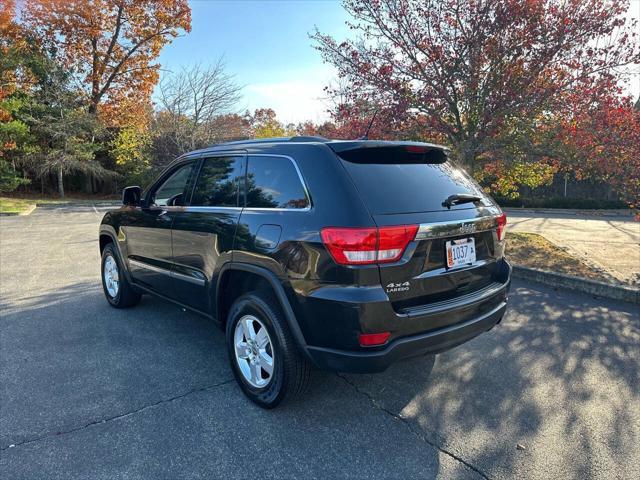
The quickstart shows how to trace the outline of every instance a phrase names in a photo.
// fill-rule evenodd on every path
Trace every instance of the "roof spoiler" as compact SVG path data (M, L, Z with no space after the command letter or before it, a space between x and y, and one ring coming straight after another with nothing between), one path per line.
M326 143L338 156L346 160L357 163L420 163L439 164L446 163L450 152L448 148L440 145L418 142L359 141L341 141Z

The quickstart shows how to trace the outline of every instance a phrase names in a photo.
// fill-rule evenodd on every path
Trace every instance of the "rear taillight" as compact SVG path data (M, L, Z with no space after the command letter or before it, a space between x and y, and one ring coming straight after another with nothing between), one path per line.
M415 237L418 229L418 225L411 225L407 226L402 226L382 227L378 229L378 236L379 240L378 247L378 263L393 262L402 257L407 246Z
M321 236L324 244L336 262L342 265L361 265L394 262L401 258L408 244L414 239L418 229L418 225L408 225L374 228L362 228L330 227L322 229Z
M497 231L496 229L498 241L500 241L504 240L506 230L507 218L505 213L502 214L496 218L497 222Z

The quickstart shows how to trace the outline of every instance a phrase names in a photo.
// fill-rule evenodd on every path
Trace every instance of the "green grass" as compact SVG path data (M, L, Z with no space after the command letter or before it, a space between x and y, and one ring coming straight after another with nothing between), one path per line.
M17 196L15 197L0 197L0 213L18 214L27 211L33 205L63 205L71 203L76 204L85 204L89 205L102 202L112 202L119 199L117 196L105 197L86 197L82 198L70 197L61 198L51 197L29 196L23 197Z
M0 213L10 213L19 214L28 211L36 202L31 199L22 199L14 198L0 197Z

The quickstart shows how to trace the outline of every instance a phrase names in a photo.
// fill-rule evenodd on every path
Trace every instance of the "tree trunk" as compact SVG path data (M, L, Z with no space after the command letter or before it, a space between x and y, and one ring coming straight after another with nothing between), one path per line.
M64 198L64 194L63 175L63 171L62 166L59 166L57 174L58 188L58 190L60 198Z
M461 163L468 173L472 174L474 170L475 166L475 161L477 153L476 151L476 147L473 143L468 140L464 140L459 142L454 142L455 150L458 155L458 159Z
M464 150L462 159L466 170L472 175L475 167L475 152L471 150Z

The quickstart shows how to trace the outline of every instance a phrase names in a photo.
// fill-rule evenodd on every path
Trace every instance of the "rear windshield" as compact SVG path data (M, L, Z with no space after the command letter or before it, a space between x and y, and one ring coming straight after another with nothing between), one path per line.
M482 204L487 205L491 204L475 181L463 170L455 166L449 160L445 163L417 163L414 158L407 158L406 162L396 154L385 163L378 154L370 163L363 154L350 156L348 160L341 155L343 163L372 214L390 214L447 210L442 204L449 196L457 194L470 194L482 197ZM474 203L464 203L459 205L454 205L451 209L475 209Z

